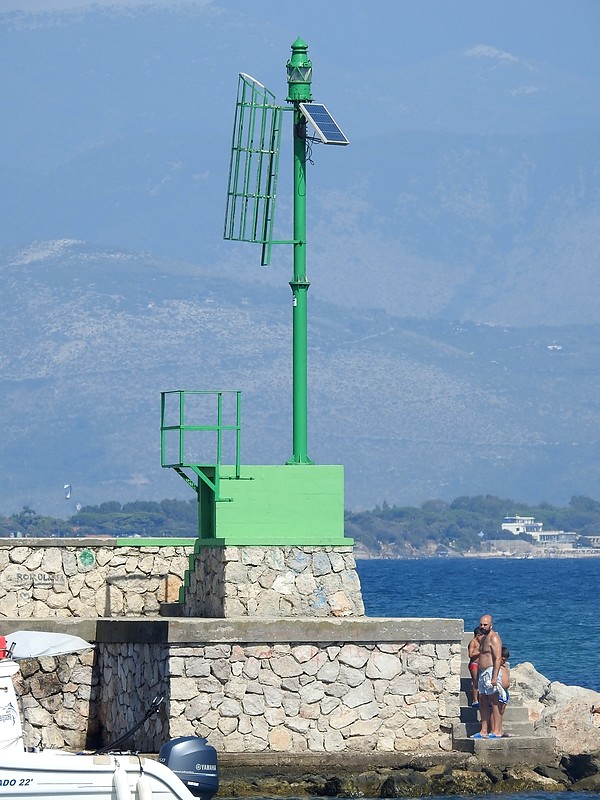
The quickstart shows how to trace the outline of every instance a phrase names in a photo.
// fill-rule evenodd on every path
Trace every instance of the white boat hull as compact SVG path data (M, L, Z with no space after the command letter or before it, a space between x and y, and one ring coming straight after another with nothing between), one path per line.
M18 663L9 658L0 658L0 800L14 800L21 798L64 800L72 798L93 798L97 800L198 800L192 792L211 800L218 787L216 752L203 738L189 736L171 740L161 749L160 761L129 754L79 755L57 750L46 750L39 752L25 752L22 725L12 677L19 671Z
M15 800L19 798L51 798L55 800L71 800L75 798L93 798L97 800L145 800L149 797L153 800L195 800L193 795L176 775L165 766L152 759L129 755L78 755L49 750L39 753L24 753L0 751L0 800ZM140 781L142 774L146 778Z

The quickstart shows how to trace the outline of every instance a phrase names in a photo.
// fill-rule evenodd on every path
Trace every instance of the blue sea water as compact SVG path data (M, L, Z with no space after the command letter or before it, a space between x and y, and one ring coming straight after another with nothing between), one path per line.
M547 678L600 691L600 623L598 593L600 589L600 558L536 559L431 558L412 560L359 560L357 566L367 615L386 617L442 617L464 619L466 631L472 630L485 612L493 615L495 628L509 648L511 666L527 660Z

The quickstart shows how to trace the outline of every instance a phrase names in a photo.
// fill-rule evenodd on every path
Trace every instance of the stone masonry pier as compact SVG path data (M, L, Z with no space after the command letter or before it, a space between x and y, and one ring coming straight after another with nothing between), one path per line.
M109 746L141 721L159 696L163 703L120 748L155 754L169 738L185 735L204 735L219 751L220 762L229 776L231 795L250 794L245 774L263 795L272 793L268 780L290 784L282 793L293 794L304 769L324 778L310 779L310 794L362 794L388 796L451 792L450 785L436 783L439 768L449 781L447 770L483 768L479 762L532 763L519 749L500 741L492 754L453 752L460 712L462 620L366 618L352 548L338 545L206 547L194 540L98 539L7 540L0 543L0 633L34 630L77 634L94 645L80 654L22 660L17 688L23 700L25 745L81 750ZM473 785L457 782L460 792L484 790L479 776ZM536 763L547 763L555 754L546 751L535 756ZM381 784L375 793L368 774ZM337 776L330 786L326 773Z
M161 539L57 538L53 539L0 539L0 617L46 618L57 617L151 617L163 614L211 618L230 617L335 617L364 616L364 607L352 547L280 546L209 547L200 545L196 539Z
M204 735L223 754L317 754L420 752L439 753L451 749L451 726L458 713L463 620L355 618L231 619L140 618L130 619L3 619L2 633L25 628L77 634L95 644L94 652L22 662L26 745L66 746L76 750L110 743L141 719L157 694L165 697L164 710L149 719L125 746L143 752L156 752L165 740L180 735Z

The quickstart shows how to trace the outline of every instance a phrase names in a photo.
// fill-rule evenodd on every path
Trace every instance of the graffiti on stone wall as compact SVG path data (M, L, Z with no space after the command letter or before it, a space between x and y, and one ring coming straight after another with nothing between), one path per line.
M18 572L15 577L15 585L23 587L45 587L47 588L56 586L60 584L65 584L66 580L64 574L60 573L34 572L35 573L23 572Z
M20 604L32 599L34 589L54 589L60 591L65 591L67 580L64 572L51 572L39 569L32 571L25 569L20 565L10 565L4 572L2 576L2 584L6 590L16 592Z

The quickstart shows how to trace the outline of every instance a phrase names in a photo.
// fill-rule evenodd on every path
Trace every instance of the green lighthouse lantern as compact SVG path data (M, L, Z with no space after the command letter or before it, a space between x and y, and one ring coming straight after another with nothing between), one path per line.
M308 46L300 37L291 45L292 55L288 61L286 67L287 71L288 91L287 101L291 103L309 101L312 99L311 95L312 63L307 55L308 50Z

